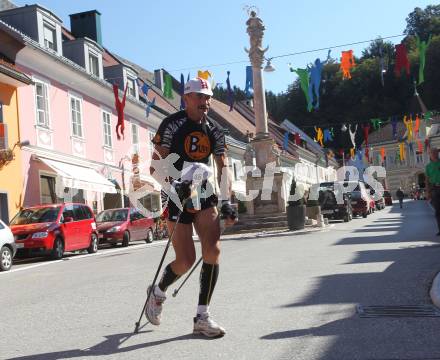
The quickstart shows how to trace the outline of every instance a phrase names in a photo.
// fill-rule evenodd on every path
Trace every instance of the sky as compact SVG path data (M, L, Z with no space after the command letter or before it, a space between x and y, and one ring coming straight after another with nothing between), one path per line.
M406 17L417 7L423 8L435 2L422 0L403 0L333 1L317 0L313 1L285 0L257 0L247 3L242 0L203 1L199 0L174 1L116 0L39 0L39 4L49 9L62 19L64 27L70 29L69 14L97 9L101 14L103 44L109 50L151 71L161 68L168 70L176 79L180 79L180 74L195 76L198 70L209 70L217 83L225 85L227 71L230 71L231 84L245 89L245 69L250 63L244 48L249 46L249 37L246 31L247 12L245 8L251 5L255 7L266 28L262 46L270 46L265 58L375 39L379 36L384 37L402 34L406 26ZM295 75L289 71L289 63L295 68L304 68L318 57L324 60L327 55L327 49L306 54L275 58L272 63L276 71L264 74L264 89L277 93L285 92L290 84L295 80ZM355 56L359 56L368 43L332 49L332 58L339 59L342 50L353 49ZM11 0L18 6L34 3L20 0ZM389 40L398 44L402 38L398 37ZM240 63L218 66L212 65L240 62Z

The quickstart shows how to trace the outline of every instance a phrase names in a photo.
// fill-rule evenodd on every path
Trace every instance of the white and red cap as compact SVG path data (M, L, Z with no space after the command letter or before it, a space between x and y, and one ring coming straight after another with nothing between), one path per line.
M185 85L184 90L184 94L195 93L199 93L207 95L212 96L213 94L210 83L206 80L202 78L193 78L188 81Z

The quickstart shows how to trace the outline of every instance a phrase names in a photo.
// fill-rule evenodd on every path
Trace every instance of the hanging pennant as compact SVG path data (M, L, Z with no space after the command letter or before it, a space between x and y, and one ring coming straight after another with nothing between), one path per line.
M252 97L251 88L253 91L253 71L252 66L247 66L246 69L246 77L245 92L247 97L250 98Z
M210 72L206 70L207 71L203 71L199 70L198 73L197 77L202 79L207 80L211 77L212 77L211 73Z
M152 101L148 101L147 99L146 115L147 119L148 118L152 107L153 106L155 105L156 97L154 97Z
M124 127L125 129L124 120L124 109L126 100L126 96L128 87L128 82L127 84L124 91L122 100L119 99L119 89L117 84L113 84L113 88L115 100L115 106L118 118L116 127L116 131L117 139L120 140L124 135Z
M350 155L351 159L354 159L355 155L355 148L353 147L354 148L350 148Z
M295 143L296 145L301 146L301 138L299 133L295 133L294 135Z
M363 153L362 148L361 148L357 150L357 159L360 161L364 160L363 159Z
M380 154L382 162L386 161L385 160L386 152L385 153L385 148L383 147L381 147L380 152Z
M396 54L395 73L396 77L400 77L401 75L402 70L406 70L406 73L409 77L410 71L410 66L408 58L406 46L402 43L401 44L395 45Z
M423 114L423 116L424 120L426 121L431 120L431 119L433 115L434 114L430 111L429 111Z
M418 139L417 138L418 152L422 154L424 149L423 147L423 143Z
M229 109L230 112L233 111L234 99L234 97L230 82L230 71L227 71L227 77L226 81L227 87L227 102L230 108Z
M372 125L374 130L376 130L380 129L380 127L382 123L381 119L377 118L373 119L370 120L370 121Z
M342 54L340 68L342 69L343 73L343 79L351 79L351 72L350 72L353 67L355 67L355 62L353 54L353 50L349 50L347 51L342 51Z
M416 138L420 137L419 136L420 124L420 119L418 115L417 114L415 120L414 133Z
M426 52L431 42L432 36L430 33L427 43L426 41L420 41L420 39L418 35L416 35L416 41L417 47L419 51L419 74L418 85L419 85L424 82L424 71L426 60Z
M172 78L170 74L165 74L164 79L164 97L168 98L169 99L174 99L173 93L172 90Z
M288 149L289 139L289 132L285 132L284 134L283 145L283 149L286 150Z
M342 133L343 132L346 132L347 131L347 127L344 123L341 128Z
M325 146L323 144L323 132L321 128L317 128L315 125L315 130L316 134L315 141L320 143L321 147Z
M405 155L405 146L404 142L401 142L399 145L399 156L401 161L404 161L406 156Z
M369 124L365 124L367 125L362 125L363 132L364 136L364 139L366 147L368 147L368 141L370 126Z
M319 92L321 80L322 72L324 65L328 63L330 56L331 50L328 50L327 60L322 63L318 57L314 63L309 69L310 76L309 91L309 97L311 104L313 104L314 109L319 109Z
M425 152L428 152L430 147L430 140L427 136L427 139L426 137L424 141L425 147Z
M308 69L302 69L300 68L294 69L290 66L290 72L295 72L298 76L300 81L300 85L303 92L305 96L307 104L307 109L310 113L312 109L313 108L309 94L309 89L310 83L309 85L310 75Z
M144 83L140 88L145 97L147 98L148 94L149 91L151 87L148 84Z
M181 73L180 85L179 92L181 102L180 103L180 110L184 110L185 108L185 102L183 96L184 94L185 82L183 73Z
M351 129L351 125L349 128L349 134L351 142L354 148L356 147L355 138L358 126L356 123L354 131L352 133Z
M329 129L325 129L324 132L324 142L326 143L330 141L333 141L333 138L330 130Z
M382 46L379 46L379 57L380 69L381 83L383 87L384 85L384 75L386 71L385 66L385 60L383 54L383 50Z
M412 141L413 135L413 123L411 114L409 119L408 120L406 114L403 119L403 122L407 129L407 141L410 142Z
M365 149L364 153L365 151L365 156L367 160L368 163L369 161L369 147L367 146L366 145Z

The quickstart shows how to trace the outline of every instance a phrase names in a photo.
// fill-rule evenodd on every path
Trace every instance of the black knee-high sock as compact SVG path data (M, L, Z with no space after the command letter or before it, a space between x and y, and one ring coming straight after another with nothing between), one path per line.
M219 270L219 264L208 264L204 262L203 263L200 275L200 287L199 300L198 305L209 305L211 298L213 292L218 278Z
M166 268L165 268L158 286L164 293L170 285L180 278L180 275L175 274L172 269L170 264L168 264Z

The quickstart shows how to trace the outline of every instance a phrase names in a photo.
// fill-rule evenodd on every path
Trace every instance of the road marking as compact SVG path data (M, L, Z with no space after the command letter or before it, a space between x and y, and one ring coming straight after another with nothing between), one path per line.
M97 256L102 256L129 250L137 250L142 249L148 247L148 248L153 247L158 247L166 244L167 240L160 240L150 244L141 244L133 245L129 247L125 247L103 251L98 251L97 253L91 254L74 255L58 260L50 261L46 261L42 263L34 264L17 268L14 268L14 264L11 270L7 271L0 272L0 276L20 271L28 270L39 267L46 266L62 262L81 259Z

